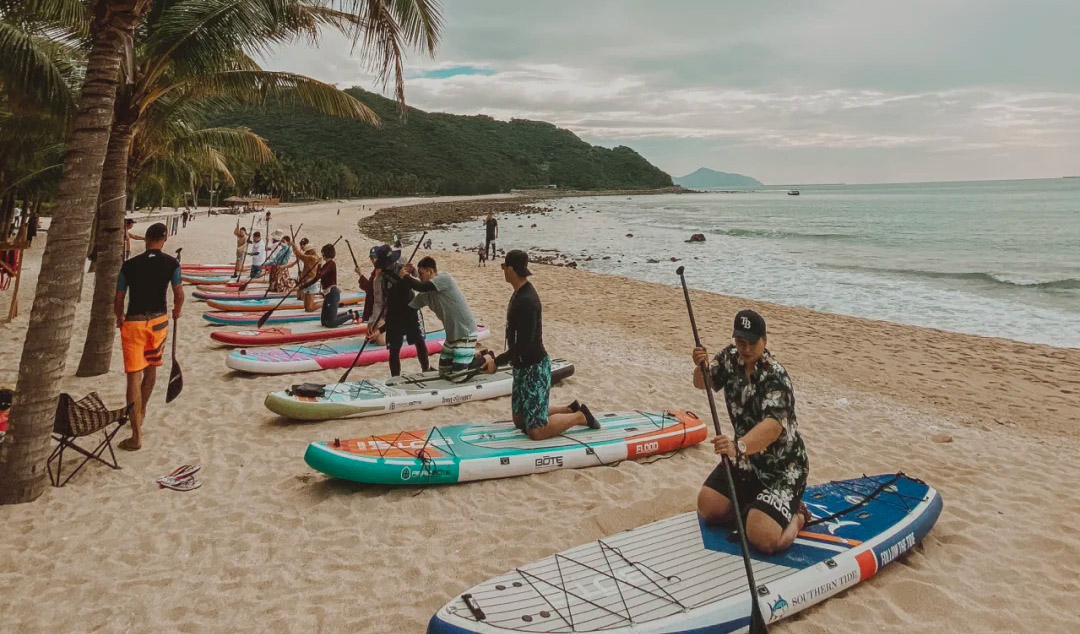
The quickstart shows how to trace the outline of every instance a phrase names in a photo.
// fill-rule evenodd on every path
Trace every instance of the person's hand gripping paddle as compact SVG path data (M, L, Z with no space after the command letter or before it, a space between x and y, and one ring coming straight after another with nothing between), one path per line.
M345 383L352 370L361 357L362 354L367 345L372 339L366 339L357 354L352 363L338 382L340 384ZM427 232L425 231L417 242L415 247L406 264L411 263L416 253L420 247ZM377 324L385 312L386 308L384 305L383 309L375 319L369 322L369 324ZM419 345L426 345L426 343L422 343Z
M767 634L768 630L758 602L757 586L754 578L748 542L745 533L745 527L734 484L731 463L727 455L722 455L722 462L727 477L728 487L727 493L732 503L735 515L736 531L738 535L750 593L751 609L749 628L749 634ZM721 431L707 363L703 362L700 367L705 384L705 388L716 435L720 435ZM684 266L679 266L676 272L680 279L695 341L697 348L702 347L684 274Z

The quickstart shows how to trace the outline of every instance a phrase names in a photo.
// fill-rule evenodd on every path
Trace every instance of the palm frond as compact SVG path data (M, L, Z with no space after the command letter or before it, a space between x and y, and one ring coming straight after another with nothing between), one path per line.
M42 24L50 24L54 26L79 32L85 32L88 24L89 8L89 0L0 0L0 17L9 23L25 25Z
M245 162L256 164L266 164L274 161L274 155L262 137L247 129L241 128L217 127L198 130L185 137L179 138L169 148L182 156L187 150L205 147L212 148L222 155Z
M327 115L356 119L376 126L380 124L378 116L368 107L350 95L330 85L299 74L271 71L237 70L190 78L182 86L183 90L194 96L222 95L249 104L264 106L270 99L297 104Z
M0 22L0 59L5 60L0 66L0 80L11 97L31 101L52 112L60 114L70 111L75 103L62 69L56 62L54 55L56 48L55 44L34 37L27 32L5 22Z
M442 19L438 0L340 0L342 9L357 14L360 24L352 34L354 44L360 43L361 57L377 74L384 87L393 81L395 98L403 112L405 104L403 63L405 46L417 46L426 54L434 54L442 26Z

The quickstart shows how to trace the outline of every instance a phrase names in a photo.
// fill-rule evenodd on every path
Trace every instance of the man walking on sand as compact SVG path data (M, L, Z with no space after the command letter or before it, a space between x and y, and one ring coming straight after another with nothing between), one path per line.
M695 348L692 355L695 365L693 384L698 389L723 390L735 437L718 434L713 440L715 452L730 457L736 495L745 519L747 541L761 552L774 553L788 549L810 516L802 501L808 474L808 457L796 423L794 391L787 372L766 348L766 323L754 310L739 311L734 320L733 344L715 356L711 363L707 382L699 368L710 361L705 347ZM725 467L721 463L711 472L699 492L697 505L699 514L706 523L725 523L734 517Z
M155 384L157 367L162 365L169 324L166 291L171 284L173 292L173 319L179 319L184 301L179 261L161 251L166 241L168 230L164 223L154 223L145 232L146 251L124 262L119 273L114 301L114 311L121 338L127 383L127 403L134 404L131 423L132 435L118 444L121 449L132 451L140 449L147 405ZM128 306L125 312L125 298Z
M446 339L440 354L438 369L439 377L457 382L469 379L469 370L478 366L480 361L474 361L477 338L477 326L466 300L450 273L439 273L434 258L426 255L415 268L411 263L405 265L402 278L417 294L408 305L413 308L429 307L441 321L445 330Z
M494 374L498 366L510 363L513 367L512 412L514 424L532 440L542 440L556 436L576 425L585 425L598 430L599 425L587 406L576 401L566 407L549 407L551 380L551 363L542 340L541 302L535 289L527 279L531 274L528 268L528 256L526 252L514 249L507 253L502 267L505 281L515 288L507 309L505 338L508 346L505 352L493 358L489 356L485 358L485 373Z

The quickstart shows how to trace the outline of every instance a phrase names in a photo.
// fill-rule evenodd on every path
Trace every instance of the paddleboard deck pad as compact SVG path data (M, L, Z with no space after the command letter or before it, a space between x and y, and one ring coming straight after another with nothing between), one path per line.
M259 329L235 330L215 330L210 333L212 339L227 346L236 347L255 347L326 340L360 336L367 332L367 323L350 323L334 328L327 328L320 323L310 322L297 323Z
M325 342L316 342L310 345L302 345L234 350L226 356L226 366L232 369L251 373L268 374L280 374L350 367L355 360L359 367L389 360L389 349L376 343L370 343L360 352L364 344L364 337ZM439 330L425 334L427 352L433 355L441 351L445 338L445 331ZM400 351L400 359L416 357L416 345L403 345ZM480 327L477 334L479 340L487 339L491 334L486 328ZM433 358L433 364L439 361Z
M692 412L671 411L660 413L633 412L598 415L599 430L576 426L558 436L540 441L531 440L510 421L449 425L389 434L311 443L304 457L307 464L318 471L337 478L373 484L412 485L444 484L533 474L566 468L594 467L676 450L699 443L707 437L707 426Z
M705 526L692 511L577 547L521 567L473 587L441 608L429 622L428 634L530 632L560 633L603 632L613 634L746 632L750 623L750 598L738 540L729 528ZM815 516L786 552L774 555L752 554L759 606L769 623L785 618L865 580L918 544L934 525L942 509L942 499L932 487L903 473L861 477L808 487L803 500Z
M264 404L270 411L287 418L313 421L339 418L372 416L399 411L431 408L505 396L512 392L512 369L506 366L491 374L479 373L460 383L438 377L438 370L384 379L375 379L324 385L322 396L300 396L292 389L268 393ZM553 384L574 374L574 365L562 359L555 359L551 361Z

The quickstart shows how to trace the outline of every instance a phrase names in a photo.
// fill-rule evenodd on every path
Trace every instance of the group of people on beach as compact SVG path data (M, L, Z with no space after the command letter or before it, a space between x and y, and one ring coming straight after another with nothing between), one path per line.
M238 222L234 233L237 239L237 277L245 258L251 256L250 279L269 274L271 287L287 293L296 288L307 309L314 310L317 297L322 296L321 325L332 329L350 322L367 324L367 341L388 346L392 376L401 374L400 352L405 343L413 345L422 371L430 371L421 309L427 307L442 321L446 337L438 363L438 377L463 382L480 373L494 374L501 367L511 366L513 381L511 404L513 423L530 439L541 440L557 436L578 425L601 428L588 406L576 400L565 406L550 405L551 361L543 342L542 302L531 281L528 253L517 249L507 252L501 265L504 280L512 289L506 312L505 350L498 355L487 349L477 352L477 324L458 284L448 272L440 272L435 258L426 255L415 265L401 260L401 251L384 243L369 248L370 273L354 266L360 288L366 292L363 310L338 312L340 296L335 244L325 244L318 252L303 238L294 249L292 237L275 232L269 258L259 232L248 235ZM768 350L765 318L751 309L736 314L730 344L713 357L703 346L692 350L694 387L722 391L735 435L718 434L713 440L714 451L732 460L731 481L722 463L705 480L697 499L698 514L708 523L728 523L735 515L730 492L733 488L743 510L748 543L768 554L788 549L811 516L801 501L810 465L797 425L793 386L785 369ZM136 404L131 435L120 447L131 450L141 447L141 428L168 332L166 289L173 287L173 319L179 319L183 304L179 262L161 251L167 236L165 224L153 224L144 235L146 252L125 262L118 282L115 309L122 336L129 402ZM484 254L495 251L491 238L497 237L497 223L490 215L484 222L486 240ZM299 278L294 284L287 271L293 266L300 268Z

